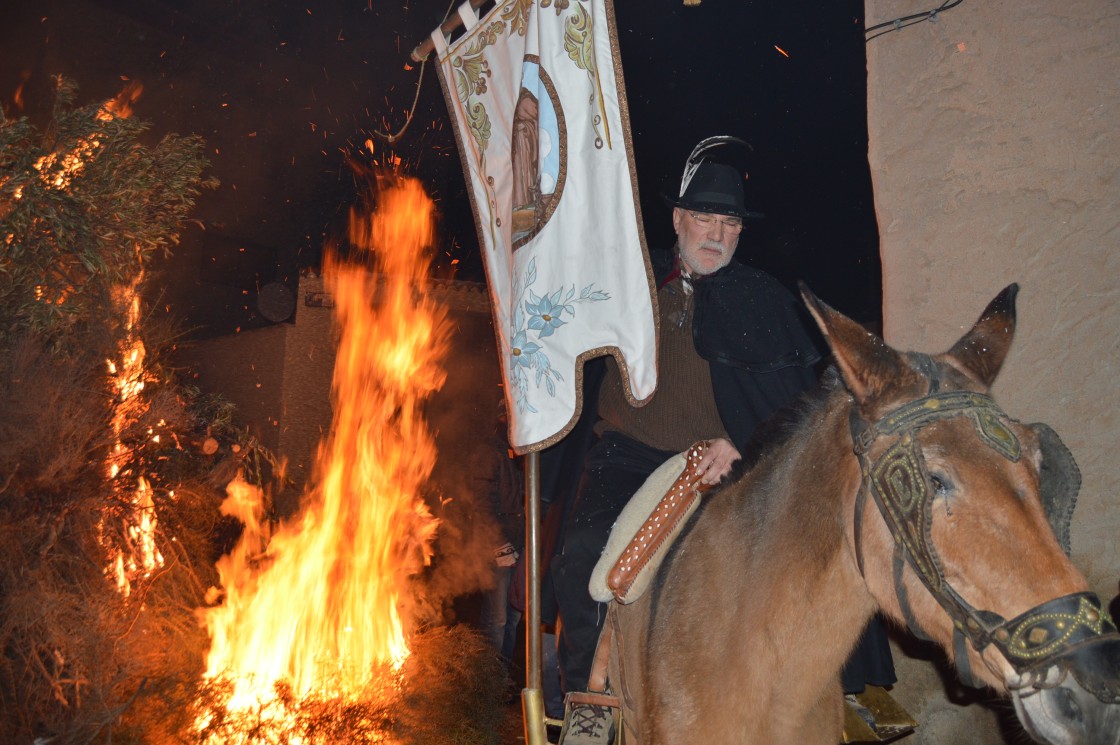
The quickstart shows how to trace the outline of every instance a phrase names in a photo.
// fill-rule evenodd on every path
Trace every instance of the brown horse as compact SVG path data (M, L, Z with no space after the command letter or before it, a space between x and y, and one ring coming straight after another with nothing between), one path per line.
M938 642L962 672L1012 698L1020 721L1033 738L1056 745L1120 744L1120 635L1060 546L1040 500L1041 449L1038 431L1007 417L986 394L1012 342L1016 285L994 299L977 323L949 352L934 357L900 353L803 290L805 300L829 342L839 375L828 375L820 393L803 402L797 423L740 479L706 496L643 597L628 605L612 604L608 622L615 635L609 668L612 689L622 700L627 745L834 744L841 738L843 706L838 674L866 622L877 610Z

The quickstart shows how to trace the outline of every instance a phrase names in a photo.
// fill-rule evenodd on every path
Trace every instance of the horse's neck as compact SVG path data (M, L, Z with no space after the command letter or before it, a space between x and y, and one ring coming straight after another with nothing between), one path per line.
M764 458L749 475L751 493L760 495L768 501L767 508L761 517L766 523L767 532L775 531L798 544L802 539L797 528L805 524L817 524L825 532L817 538L848 536L836 527L849 524L860 480L859 465L853 453L849 430L847 397L841 392L833 392L818 411L805 418L795 434ZM815 518L828 515L828 519L822 521Z
M859 465L851 450L846 399L840 392L829 396L826 407L805 421L796 435L761 461L747 478L744 497L754 518L754 546L750 547L751 563L761 584L753 589L769 599L764 622L805 655L802 664L826 671L838 671L875 607L854 561L851 537L855 498L859 485Z
M835 393L804 416L798 432L764 456L741 480L709 496L662 568L658 585L635 604L616 609L623 620L622 639L629 639L631 669L642 669L648 688L642 700L648 717L667 717L670 709L687 718L695 713L695 706L666 704L680 696L682 679L699 700L725 699L730 688L740 694L737 707L694 725L713 735L708 741L760 742L820 742L821 737L805 737L804 722L831 722L824 708L839 716L839 671L875 607L855 567L849 536L854 493L859 484L859 467L851 452L846 401ZM678 725L662 724L666 732L680 730Z

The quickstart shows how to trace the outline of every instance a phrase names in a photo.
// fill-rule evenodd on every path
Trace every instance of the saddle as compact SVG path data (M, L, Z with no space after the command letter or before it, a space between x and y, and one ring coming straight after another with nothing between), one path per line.
M710 444L706 440L692 445L688 450L673 457L652 473L623 509L615 523L600 558L593 571L589 585L590 595L599 602L616 601L626 605L640 597L648 587L667 551L699 504L701 495L714 486L701 483L696 468Z

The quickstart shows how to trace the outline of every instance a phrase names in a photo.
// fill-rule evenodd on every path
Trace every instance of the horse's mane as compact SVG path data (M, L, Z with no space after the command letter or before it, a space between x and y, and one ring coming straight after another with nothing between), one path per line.
M823 373L817 386L809 389L789 404L776 411L771 417L757 427L746 447L742 457L731 475L731 480L736 480L744 473L752 469L766 456L782 447L812 422L825 407L833 392L844 385L835 365L830 365Z

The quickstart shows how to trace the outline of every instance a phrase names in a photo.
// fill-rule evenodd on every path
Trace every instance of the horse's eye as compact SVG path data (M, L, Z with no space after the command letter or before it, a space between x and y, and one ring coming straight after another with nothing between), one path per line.
M944 476L937 474L930 474L930 481L936 496L947 496L952 490L952 483Z

